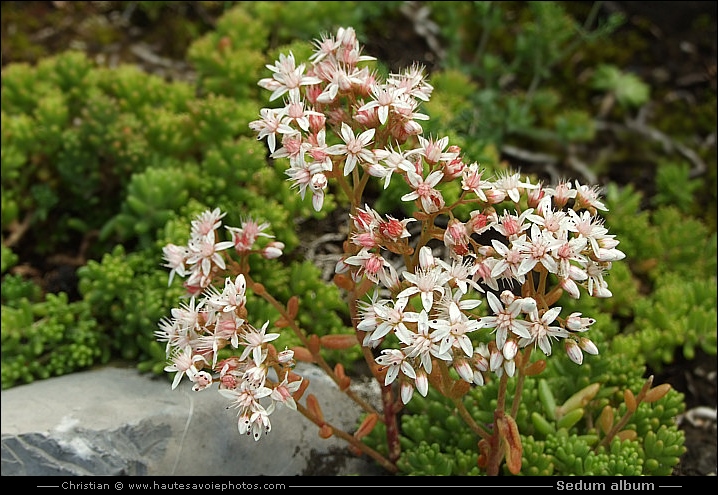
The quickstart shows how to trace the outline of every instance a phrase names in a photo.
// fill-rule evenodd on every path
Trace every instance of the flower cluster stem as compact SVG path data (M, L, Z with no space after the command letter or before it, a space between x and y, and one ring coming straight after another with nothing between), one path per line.
M308 409L297 402L297 411L319 427L329 426L335 435L348 443L373 459L389 473L394 474L398 471L396 464L388 459L379 452L373 449L363 442L339 428L333 426L327 422L315 417Z

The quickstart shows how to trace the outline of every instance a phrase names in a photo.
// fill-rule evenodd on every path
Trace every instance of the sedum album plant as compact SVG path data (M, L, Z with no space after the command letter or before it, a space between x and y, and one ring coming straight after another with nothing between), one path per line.
M341 260L336 264L334 282L343 292L354 333L319 335L298 321L299 295L292 295L286 304L269 291L250 269L252 256L273 260L283 255L284 243L274 236L271 223L247 216L239 225L224 225L225 212L218 208L205 210L191 222L189 240L185 245L167 244L163 252L170 283L181 277L188 297L160 322L155 338L165 346L174 389L186 378L196 392L216 388L238 412L238 431L259 440L272 429L271 415L280 405L295 410L317 425L321 437L342 437L357 454L366 454L393 474L408 460L402 458L402 412L418 401L432 400L438 416L452 416L477 454L474 466L486 474L522 473L522 459L538 460L544 445L518 429L537 396L549 420L556 420L560 432L537 411L530 416L535 430L555 443L584 415L583 407L600 395L598 383L590 384L558 406L547 381L536 381L555 358L565 357L574 368L601 351L588 334L597 320L591 315L559 305L559 301L613 297L606 279L614 263L625 257L600 214L607 209L597 187L566 180L548 186L509 169L490 174L478 163L470 161L447 137L425 136L422 123L430 119L419 107L430 99L433 90L419 65L383 77L363 51L352 28L341 28L334 34L321 36L308 60L300 63L290 51L268 66L272 76L258 81L277 105L260 110L260 118L248 124L259 140L265 140L272 160L287 162L286 176L298 194L320 212L329 194L343 195L348 229ZM324 417L317 396L306 394L308 381L294 371L295 361L315 362L366 412L355 432L342 431ZM606 409L598 419L602 434L582 446L602 452L636 436L624 428L632 416L667 396L670 386L653 387L651 378L634 392L625 388L623 406ZM381 408L377 409L356 394L341 362L331 367L322 352L358 347L381 389ZM400 184L402 208L381 212L372 205L391 184ZM261 298L281 315L277 321L258 321L246 305L250 298ZM465 398L481 387L493 393L488 410L468 407ZM292 332L301 344L278 350L273 344L283 332ZM384 437L381 449L366 441L378 430ZM608 465L606 454L593 465ZM580 449L565 455L583 458Z

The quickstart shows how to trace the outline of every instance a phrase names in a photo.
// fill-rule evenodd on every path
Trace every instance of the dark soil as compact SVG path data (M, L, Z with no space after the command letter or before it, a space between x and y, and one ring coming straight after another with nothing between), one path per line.
M212 29L222 9L222 2L157 2L167 5L161 13L137 9L138 2L56 2L2 2L2 65L21 61L36 62L39 58L71 48L79 48L108 65L124 62L135 63L154 73L169 77L188 78L189 67L183 62L185 49L193 39ZM637 36L645 41L648 48L632 60L632 70L653 88L660 88L688 101L699 102L711 95L715 102L716 81L716 2L604 2L604 14L618 11L627 14L629 21L617 35ZM699 353L695 359L688 360L680 356L654 375L654 384L668 383L685 395L686 413L677 419L685 434L687 451L674 471L676 476L699 476L716 475L716 356ZM377 38L367 46L367 51L399 69L416 61L432 67L437 60L426 38L415 33L410 22L396 22L391 37ZM72 291L74 264L62 264L51 272L34 274L47 282L46 289ZM650 180L638 180L634 178L630 181L650 189ZM611 171L611 179L625 177L625 170ZM709 19L697 30L695 22L698 18ZM572 2L577 8L592 2ZM78 253L67 253L67 258L74 259ZM712 135L715 148L715 128Z

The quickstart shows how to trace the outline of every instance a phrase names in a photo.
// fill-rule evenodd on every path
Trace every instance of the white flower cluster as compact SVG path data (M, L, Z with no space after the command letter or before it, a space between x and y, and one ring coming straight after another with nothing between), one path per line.
M211 285L214 278L221 275L227 267L221 252L233 247L238 254L258 253L267 258L274 258L284 245L272 240L263 248L255 248L255 242L260 237L273 237L263 231L270 225L247 220L239 227L225 227L232 235L233 241L216 242L224 213L216 209L204 212L191 222L190 238L186 246L168 245L164 248L165 266L171 269L169 277L171 283L175 275L188 278L184 283L191 297L189 302L171 310L171 317L162 319L155 334L156 340L166 343L166 352L169 364L164 368L166 372L175 373L172 388L176 388L184 376L190 380L195 391L205 390L217 382L220 394L232 400L231 405L238 409L238 428L240 433L253 435L255 440L259 440L262 431L271 431L269 416L280 403L296 411L293 395L301 385L301 379L293 374L290 382L290 371L294 364L292 351L286 350L271 356L267 344L278 338L279 333L267 333L268 320L259 330L246 321L246 280L243 274L225 278L224 288L220 290ZM226 347L237 350L237 354L218 362L219 351ZM265 398L272 401L265 407L260 400ZM275 371L274 380L269 379L271 370Z
M604 275L611 267L611 263L624 257L596 212L606 209L595 188L567 181L549 189L509 172L488 181L477 163L465 164L459 147L449 145L448 138L424 138L419 121L429 118L417 111L420 103L429 99L433 89L417 66L383 80L359 63L367 60L352 28L341 28L336 35L317 40L315 54L298 67L292 53L267 66L274 74L258 84L272 92L271 101L287 94L283 108L261 110L261 119L249 124L260 140L266 138L273 158L289 158L288 176L303 197L309 189L315 209L320 210L330 177L349 185L354 202L360 195L364 175L381 179L385 188L394 177L404 181L412 189L400 199L415 203L422 215L407 219L385 218L368 206L353 205L352 250L337 264L336 273L349 273L356 284L364 276L377 286L373 299L363 304L357 330L363 333L362 345L377 348L392 334L396 336L400 348L383 349L376 360L386 371L385 385L400 377L403 401L408 402L415 388L425 396L435 360L446 362L467 382L482 385L485 372L515 374L515 358L520 350L532 345L550 356L554 340L564 339L566 352L574 362L581 364L584 352L599 353L592 341L579 335L594 322L576 313L561 319L561 307L552 307L562 290L577 299L581 285L593 297L611 297ZM425 221L422 231L437 230L435 219L441 214L449 218L442 235L448 261L435 258L425 239L412 240L407 228L408 222ZM461 182L461 203L475 205L470 217L461 222L446 203L441 185L455 181ZM387 252L406 255L408 247L417 253L400 276L385 256ZM495 337L489 345L473 345L470 335L484 328ZM488 301L491 316L480 317L473 311L484 299ZM387 290L393 295L387 299L376 296Z
M599 354L596 345L583 335L595 321L577 312L562 316L562 308L555 305L564 292L571 296L611 297L605 276L613 262L625 258L598 213L606 209L596 188L565 180L550 188L508 171L488 180L478 163L465 163L459 147L450 145L447 138L425 138L419 121L429 119L418 111L419 103L429 100L432 90L418 65L380 81L377 73L360 66L373 58L364 56L352 28L343 28L317 41L308 65L298 64L291 53L268 66L273 76L259 81L260 86L271 91L270 102L284 97L282 108L260 110L260 119L249 123L259 139L266 139L272 158L288 158L287 176L302 197L310 190L314 209L320 210L332 179L351 201L350 232L341 261L336 265L337 284L343 280L361 292L352 292L359 309L355 327L361 345L381 350L376 360L386 385L399 382L402 401L407 404L415 390L426 396L429 384L443 380L452 368L465 383L483 385L490 374L513 376L535 348L550 356L554 342L561 340L570 359L581 365L584 353ZM161 321L157 339L167 343L168 372L175 372L174 388L186 375L200 391L218 381L220 390L239 411L239 431L258 438L272 427L268 417L278 403L296 409L294 395L300 390L301 378L289 372L293 363L292 351L277 353L270 343L280 335L267 332L269 321L258 330L246 322L245 293L249 279L241 273L224 278L229 247L240 257L254 252L271 259L282 254L283 243L271 240L261 249L254 245L269 225L246 220L240 228L227 227L233 241L216 242L223 215L218 209L202 213L193 223L187 246L166 245L164 255L171 283L174 276L187 277L185 284L192 302L172 310L172 318ZM379 213L363 202L365 184L372 178L380 180L386 189L392 180L403 180L409 191L400 200L413 203L417 210L412 217L401 219ZM460 198L448 205L443 190L451 184L460 186ZM240 354L218 362L218 351L229 346ZM404 260L400 271L387 258L389 253ZM421 223L418 235L412 236L407 225ZM210 285L216 279L225 279L223 291ZM459 214L468 204L472 209L465 219ZM272 398L269 407L259 403L263 398ZM441 247L442 256L436 255L430 246Z

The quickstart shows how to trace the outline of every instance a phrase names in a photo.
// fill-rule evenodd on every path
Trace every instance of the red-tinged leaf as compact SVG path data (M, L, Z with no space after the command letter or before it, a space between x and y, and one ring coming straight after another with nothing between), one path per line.
M510 472L515 475L520 473L522 462L522 445L518 427L514 419L509 414L497 420L497 424L499 431L505 456L506 464Z
M315 362L315 358L312 354L307 348L299 346L291 348L294 353L294 360L302 362Z
M479 455L477 461L478 467L483 469L487 467L488 463L489 451L490 450L488 440L483 439L478 442Z
M282 315L281 317L276 320L274 324L277 328L285 328L291 325L290 324Z
M293 397L295 401L299 401L304 394L308 387L310 383L310 380L306 378L302 379L302 380L298 389L293 395ZM290 374L290 382L297 381L291 378L291 376L294 373ZM298 375L293 375L296 376Z
M308 344L310 352L314 355L319 355L320 351L321 344L319 336L315 334L311 334L309 338L309 342Z
M603 433L608 433L613 426L614 422L614 410L610 405L606 405L603 409L598 419L598 424L600 428Z
M378 421L378 415L375 413L371 413L365 417L361 424L354 434L355 439L360 439L368 435L373 429L376 425Z
M290 298L287 304L287 312L290 318L294 319L296 316L298 312L299 308L299 300L298 296L295 295Z
M546 368L547 364L546 360L542 359L533 363L526 367L525 372L526 376L534 376L538 375L543 372Z
M351 278L343 274L336 274L334 277L334 282L336 286L344 290L349 291L354 290L355 283L351 279Z
M470 384L463 380L458 380L453 383L447 397L453 399L459 399L466 395L470 389Z
M319 430L319 436L324 439L326 439L330 438L333 434L333 430L330 426L325 424Z
M341 379L342 378L346 376L345 372L344 367L341 363L337 363L334 368L334 372L337 378Z
M318 400L314 394L308 394L306 401L307 405L307 409L311 412L315 419L324 424L324 418L323 413L319 404Z
M442 378L439 370L437 366L434 366L431 373L427 375L428 380L431 386L438 390L442 395L446 395L446 392L444 391Z
M344 391L350 387L351 383L351 378L347 376L343 376L345 377L340 378L338 386L341 391Z
M629 412L634 413L637 408L637 403L635 397L633 393L629 388L624 391L624 401L626 405Z
M634 430L622 430L616 434L616 438L617 437L622 441L631 440L635 440L637 437L637 432Z
M646 403L651 403L656 401L660 399L666 395L670 390L672 386L668 383L664 383L653 388L649 390L646 394L644 399Z
M350 348L358 344L358 340L354 334L335 334L333 335L325 335L320 338L321 346L326 349L337 350L342 350Z

